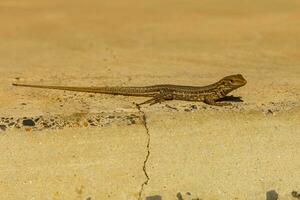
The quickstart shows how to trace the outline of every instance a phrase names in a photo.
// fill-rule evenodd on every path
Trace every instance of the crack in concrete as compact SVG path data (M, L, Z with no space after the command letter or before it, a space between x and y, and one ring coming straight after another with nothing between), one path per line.
M140 191L139 190L138 200L142 200L142 195L145 185L147 185L149 181L149 175L148 175L146 166L148 161L148 159L150 155L150 136L149 129L147 123L146 115L144 111L143 112L138 104L136 104L136 106L138 110L142 117L142 122L145 128L147 136L147 143L146 147L147 149L147 153L145 159L143 163L143 171L146 178L146 180L142 183Z

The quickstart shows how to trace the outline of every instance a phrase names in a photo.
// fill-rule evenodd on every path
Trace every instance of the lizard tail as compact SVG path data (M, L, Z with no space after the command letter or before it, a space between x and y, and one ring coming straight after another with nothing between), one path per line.
M16 86L26 87L37 88L50 89L61 90L74 91L85 92L89 92L94 93L98 91L98 93L100 88L95 89L97 88L87 87L76 87L60 86L48 86L40 85L24 84L20 84L14 83L11 85Z
M42 85L26 84L22 84L15 83L11 84L14 86L29 87L34 88L51 89L58 90L73 91L82 92L95 93L112 94L116 95L133 96L153 96L158 93L156 92L158 91L149 91L152 89L144 89L141 87L82 87L62 86Z

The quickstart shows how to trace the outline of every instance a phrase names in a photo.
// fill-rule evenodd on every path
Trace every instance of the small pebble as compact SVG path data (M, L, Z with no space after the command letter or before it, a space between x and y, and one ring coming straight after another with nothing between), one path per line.
M291 195L295 198L296 198L300 199L300 194L296 191L292 191Z
M36 122L38 122L40 118L39 117L34 120Z
M278 194L275 190L269 190L271 191L267 191L266 194L266 200L278 200L279 195Z
M24 126L35 126L35 122L31 119L24 119L22 123Z
M0 130L1 130L5 131L7 127L4 125L0 125Z
M191 108L195 110L197 109L197 106L195 105L191 105Z

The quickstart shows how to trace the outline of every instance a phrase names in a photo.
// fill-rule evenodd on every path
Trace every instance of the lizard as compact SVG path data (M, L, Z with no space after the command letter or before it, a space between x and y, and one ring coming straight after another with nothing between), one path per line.
M173 85L166 84L146 86L142 87L80 87L64 86L42 85L25 84L15 83L11 84L14 86L18 86L38 88L51 89L61 90L82 92L97 93L109 94L114 95L135 96L152 97L139 105L146 104L154 105L152 104L160 103L167 100L199 101L210 105L219 106L228 106L233 104L226 102L220 102L218 101L232 91L240 87L244 86L247 82L244 77L240 74L233 75L227 76L216 82L212 84L205 86L195 86Z

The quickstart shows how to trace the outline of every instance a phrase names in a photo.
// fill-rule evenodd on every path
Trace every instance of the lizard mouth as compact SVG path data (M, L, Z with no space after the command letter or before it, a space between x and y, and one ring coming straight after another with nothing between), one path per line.
M241 85L243 86L247 84L247 81L244 79Z
M239 81L238 81L234 84L230 86L234 89L235 89L239 88L247 84L247 81L245 80L241 80Z
M239 83L237 84L239 88L240 87L246 85L247 83L246 79L240 74L236 75L236 77L238 78L237 82Z

